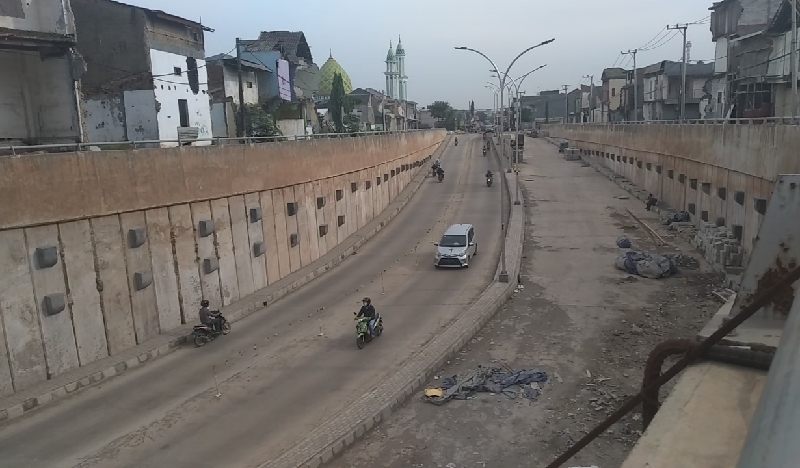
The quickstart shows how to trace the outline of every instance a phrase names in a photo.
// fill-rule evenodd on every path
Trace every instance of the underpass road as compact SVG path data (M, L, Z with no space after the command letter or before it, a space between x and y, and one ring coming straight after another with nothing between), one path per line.
M253 466L277 456L315 427L353 403L401 365L468 307L491 281L497 265L500 229L499 184L487 188L483 176L487 169L498 172L496 162L481 155L481 138L462 134L459 146L446 148L441 160L446 173L444 183L429 177L400 214L388 226L340 266L296 292L234 324L232 333L201 348L185 347L147 366L0 426L0 467L186 467ZM452 223L475 224L478 253L467 270L433 269L434 243ZM353 314L368 295L384 318L385 334L361 350L356 349Z

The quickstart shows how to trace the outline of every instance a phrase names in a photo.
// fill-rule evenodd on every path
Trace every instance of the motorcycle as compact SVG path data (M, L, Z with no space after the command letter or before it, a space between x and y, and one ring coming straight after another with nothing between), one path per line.
M363 349L364 345L381 335L383 331L383 326L382 319L378 313L376 312L374 330L375 335L370 334L368 324L370 319L367 317L358 317L354 320L357 320L356 327L357 338L356 342L358 349ZM357 313L353 314L357 316Z
M455 146L458 146L458 140L456 137L455 142Z
M442 171L440 172L438 172L438 181L441 182L443 181L444 177L444 172Z
M491 187L493 182L493 177L491 177L487 176L486 181L487 187Z
M198 325L194 326L192 334L193 340L196 347L200 347L213 340L220 335L226 335L230 333L231 329L230 323L220 313L219 317L221 321L219 330L215 330L211 327L206 325Z
M484 157L486 156L487 152L486 148L484 148L482 152Z

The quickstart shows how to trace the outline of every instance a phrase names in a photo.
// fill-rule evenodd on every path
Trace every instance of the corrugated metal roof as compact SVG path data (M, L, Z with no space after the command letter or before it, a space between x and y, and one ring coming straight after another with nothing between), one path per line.
M285 58L290 62L294 64L298 64L302 61L309 63L313 63L313 58L310 49L303 32L279 31L262 31L258 40L251 40L241 41L247 51L253 52L274 51L280 51Z

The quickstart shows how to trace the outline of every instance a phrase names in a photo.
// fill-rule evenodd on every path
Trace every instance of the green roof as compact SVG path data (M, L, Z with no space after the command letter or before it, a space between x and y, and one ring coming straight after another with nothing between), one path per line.
M319 88L318 93L322 95L330 95L335 74L341 74L343 82L345 94L349 94L353 89L349 75L331 55L329 58L321 68L319 72L320 76Z

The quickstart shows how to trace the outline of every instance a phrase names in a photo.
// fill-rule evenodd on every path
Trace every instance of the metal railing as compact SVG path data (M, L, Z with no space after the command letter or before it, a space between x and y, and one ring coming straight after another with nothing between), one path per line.
M800 124L800 119L793 119L790 117L758 117L754 118L718 118L696 119L687 119L682 122L678 120L658 120L636 121L606 122L561 123L545 124L546 125L592 126L627 125L723 125L727 124L740 125L766 124L785 125L796 125Z
M94 150L92 146L101 150L105 147L111 150L136 149L146 149L161 148L163 144L182 146L194 145L196 143L210 143L203 146L247 145L296 141L309 141L329 139L354 138L420 132L430 129L410 129L401 131L381 131L342 133L327 133L303 135L295 135L287 136L279 135L267 137L221 137L186 139L144 140L135 141L58 143L37 145L18 145L0 146L0 155L15 155L39 151L61 152Z

